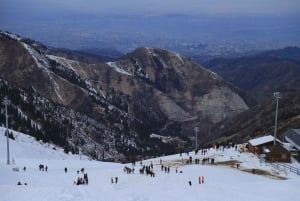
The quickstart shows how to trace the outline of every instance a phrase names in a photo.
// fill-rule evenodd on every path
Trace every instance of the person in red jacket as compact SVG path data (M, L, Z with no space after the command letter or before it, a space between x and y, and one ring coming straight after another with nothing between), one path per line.
M201 176L201 183L204 183L205 177L203 176Z

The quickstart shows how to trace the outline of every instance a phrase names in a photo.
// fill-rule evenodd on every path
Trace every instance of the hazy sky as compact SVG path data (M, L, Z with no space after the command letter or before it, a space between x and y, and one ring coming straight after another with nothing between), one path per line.
M300 0L0 0L0 12L10 13L11 12L31 12L44 11L46 10L52 12L62 11L88 13L94 14L109 13L133 14L131 13L149 14L176 13L204 14L208 13L212 14L217 13L244 13L248 14L255 13L272 13L281 14L300 13Z

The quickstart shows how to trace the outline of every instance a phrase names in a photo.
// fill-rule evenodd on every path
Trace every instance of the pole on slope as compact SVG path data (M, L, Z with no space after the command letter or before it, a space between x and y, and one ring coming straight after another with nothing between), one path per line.
M198 137L199 127L195 127L195 132L196 136L195 143L195 150L199 149L198 148Z
M274 96L276 100L276 108L275 117L275 121L274 136L274 146L276 143L277 128L277 124L278 110L278 105L280 96L280 92L274 92Z
M10 160L9 147L9 139L8 124L8 117L7 110L7 106L9 102L6 96L5 97L3 103L5 104L5 108L6 122L6 131L5 131L7 138L7 162L8 166L10 164Z

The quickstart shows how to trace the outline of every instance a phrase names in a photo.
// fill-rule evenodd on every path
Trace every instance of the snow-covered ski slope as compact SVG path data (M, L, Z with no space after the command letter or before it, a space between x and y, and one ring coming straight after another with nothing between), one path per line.
M286 171L280 171L265 165L254 155L247 153L240 153L233 148L218 151L213 149L208 150L206 157L214 158L216 165L206 164L194 164L194 159L204 157L201 152L196 155L192 152L188 154L167 156L143 161L143 165L154 165L155 178L139 174L140 162L136 162L134 174L127 174L122 170L126 166L133 169L132 164L124 164L93 161L84 156L64 154L62 149L53 145L36 142L33 138L14 131L15 140L10 140L10 152L11 160L14 164L7 165L6 144L6 138L4 134L4 128L0 128L0 201L116 201L200 201L215 201L219 200L226 201L264 201L268 200L277 201L294 201L299 200L299 195L300 176ZM260 169L268 171L277 177L284 177L287 179L276 179L265 176L243 171L249 169ZM83 177L83 173L77 173L82 167L88 175L89 185L75 185L74 181L79 177ZM239 169L234 165L220 165L219 162L229 163L225 161L240 161ZM160 159L164 166L170 166L170 173L161 170ZM193 165L182 164L182 158L184 162L191 156L193 160ZM48 171L39 171L39 163L48 167ZM198 184L198 177L203 175L205 179L204 184ZM118 177L118 183L111 183L111 177ZM13 171L13 169L19 168L19 171ZM294 162L293 166L300 166ZM67 166L67 173L63 170ZM16 185L20 181L23 185ZM26 171L22 170L25 165ZM188 185L190 180L192 185Z

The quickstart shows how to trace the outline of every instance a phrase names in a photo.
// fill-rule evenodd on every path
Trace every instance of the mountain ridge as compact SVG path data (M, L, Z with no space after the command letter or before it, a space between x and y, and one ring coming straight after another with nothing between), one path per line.
M33 41L10 35L2 34L0 38L0 45L2 58L0 68L0 73L3 80L14 84L10 86L15 88L16 86L30 90L28 96L36 96L35 93L47 99L55 105L60 105L57 111L56 118L49 118L57 124L64 119L68 119L70 125L65 146L78 151L80 146L87 153L98 159L140 155L152 155L172 152L179 149L185 149L191 145L188 133L193 133L193 128L189 122L203 121L207 122L199 128L205 130L208 125L212 125L221 120L223 114L233 116L240 112L248 109L246 102L239 94L237 89L212 72L207 70L176 53L156 48L139 48L116 61L110 62L87 63L68 59L54 54L49 54L47 47ZM173 136L177 143L164 143L158 140L149 138L151 133ZM213 114L218 110L223 110L222 114ZM42 107L38 109L42 113L47 113ZM3 87L9 88L5 81ZM21 51L17 56L13 53ZM10 47L13 51L6 51ZM18 101L26 101L18 98ZM15 107L19 107L15 101ZM40 123L39 127L45 127Z
M300 65L293 55L288 56L285 50L289 52L289 48L286 49L278 50L278 52L274 51L251 56L231 59L216 59L203 63L204 66L217 73L225 79L246 92L251 96L255 98L258 102L266 100L269 96L265 94L271 94L276 91L296 91L300 89L300 83L298 78L300 75ZM299 48L293 48L297 50L295 53L296 55ZM277 55L277 57L270 55Z

